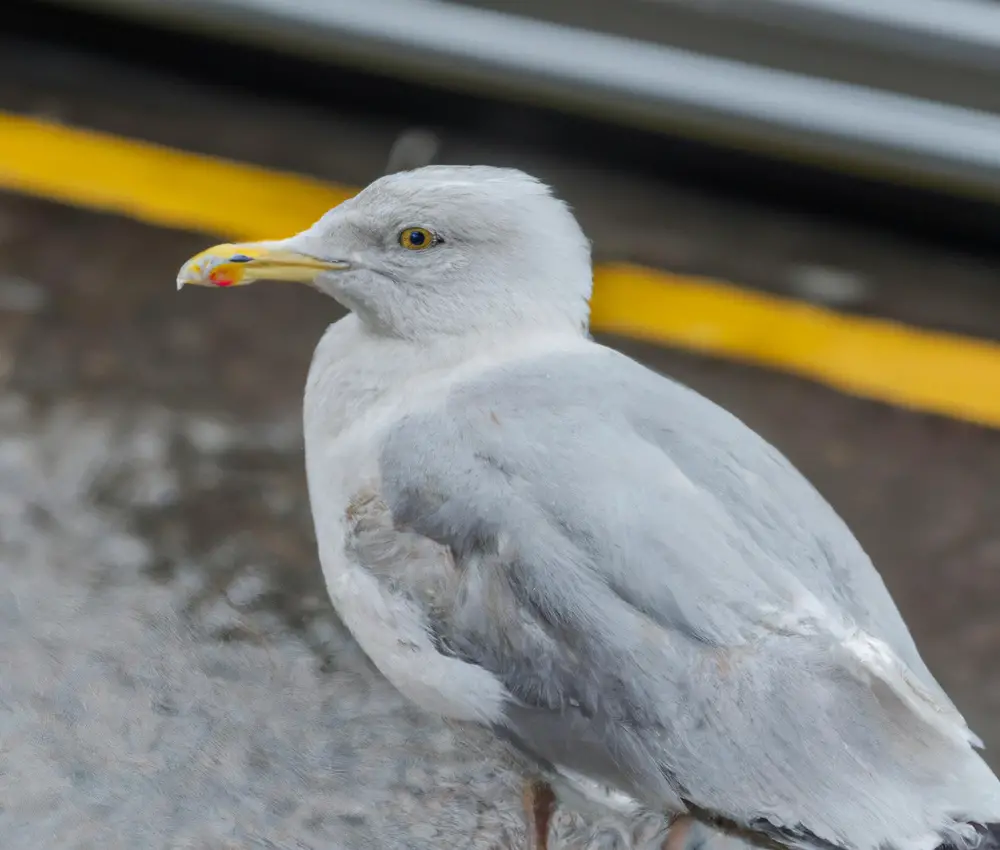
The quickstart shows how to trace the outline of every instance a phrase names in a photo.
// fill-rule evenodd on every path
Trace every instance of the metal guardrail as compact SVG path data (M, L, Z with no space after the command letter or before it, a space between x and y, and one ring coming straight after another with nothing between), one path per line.
M993 2L979 2L975 0L866 0L711 0L707 4L701 0L652 0L656 2L711 10L713 15L754 20L812 36L872 45L887 55L894 52L908 52L921 58L944 57L960 65L1000 70L1000 8Z
M1000 202L1000 4L962 0L683 0L593 0L469 0L463 3L440 0L57 0L63 4L145 19L165 26L188 29L446 87L521 99L614 121L730 145Z

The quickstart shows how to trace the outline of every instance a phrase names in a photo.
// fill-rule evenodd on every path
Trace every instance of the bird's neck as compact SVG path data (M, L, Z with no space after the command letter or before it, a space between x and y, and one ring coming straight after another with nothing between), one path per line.
M320 423L326 434L331 435L355 422L369 410L390 396L404 392L418 394L432 383L451 384L465 376L472 377L498 365L544 354L573 349L592 344L586 336L569 328L542 330L533 327L518 331L510 329L416 341L376 335L369 330L353 315L348 315L328 328L316 349L310 369L305 394L305 417L307 423Z

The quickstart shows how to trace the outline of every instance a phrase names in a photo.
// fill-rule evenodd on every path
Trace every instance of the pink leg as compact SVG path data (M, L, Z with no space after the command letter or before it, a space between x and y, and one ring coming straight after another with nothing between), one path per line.
M556 806L556 797L550 785L542 779L530 779L525 782L522 797L523 801L527 834L527 850L547 850L550 822Z
M687 815L680 815L673 819L670 825L667 836L662 845L662 850L685 850L690 832L692 827L695 822L693 818Z

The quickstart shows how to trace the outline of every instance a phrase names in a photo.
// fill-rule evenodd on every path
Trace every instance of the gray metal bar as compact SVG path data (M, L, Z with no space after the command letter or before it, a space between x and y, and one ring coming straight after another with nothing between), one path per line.
M197 26L230 38L276 45L323 60L362 63L397 76L429 80L442 85L546 102L552 106L660 130L681 133L910 182L926 183L951 191L1000 201L1000 115L699 54L636 40L435 0L118 0L62 0L72 5L109 9L185 26ZM771 0L772 4L792 4L796 0ZM982 5L956 0L958 7ZM928 1L907 0L916 7ZM921 18L929 28L934 18Z
M877 47L887 54L897 50L906 50L917 55L945 57L954 64L982 68L984 62L994 68L1000 67L1000 3L977 0L825 0L712 0L707 4L702 0L651 0L663 4L711 10L713 16L754 20L807 33L819 38L861 41Z

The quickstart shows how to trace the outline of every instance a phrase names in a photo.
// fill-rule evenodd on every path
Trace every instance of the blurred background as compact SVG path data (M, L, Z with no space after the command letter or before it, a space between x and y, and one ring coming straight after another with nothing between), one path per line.
M881 570L933 670L987 744L986 759L1000 769L1000 86L1000 4L979 0L262 0L6 0L0 33L0 845L21 848L452 848L513 846L520 827L516 771L491 741L467 738L407 707L371 670L330 612L317 565L302 468L300 402L311 349L339 308L315 292L264 285L230 293L173 291L182 261L222 237L284 235L386 171L434 162L520 166L556 186L592 237L597 265L596 336L724 404L790 456L848 521ZM639 846L646 823L601 831L592 846ZM566 837L594 827L564 816L558 827Z

